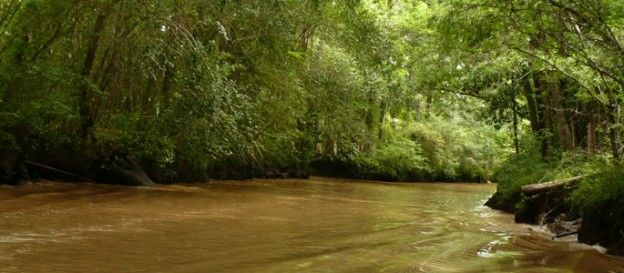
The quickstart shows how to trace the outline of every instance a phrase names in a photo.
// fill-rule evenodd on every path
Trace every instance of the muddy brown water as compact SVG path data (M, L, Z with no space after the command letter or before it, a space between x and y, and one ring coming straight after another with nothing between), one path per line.
M198 185L174 185L149 188L48 182L17 187L0 187L0 272L540 272L618 272L624 270L624 259L603 254L592 247L574 243L573 238L554 241L543 233L529 230L530 226L513 224L513 216L481 206L495 190L495 185L457 184L395 184L321 178L308 180L274 180L224 181Z

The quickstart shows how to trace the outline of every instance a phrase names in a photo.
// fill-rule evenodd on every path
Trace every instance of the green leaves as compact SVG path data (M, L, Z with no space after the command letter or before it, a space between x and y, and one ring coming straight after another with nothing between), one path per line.
M526 66L521 64L525 60L511 53L512 43L506 33L508 26L493 19L505 17L499 9L480 9L467 0L456 6L456 2L288 0L284 1L206 1L202 0L114 1L85 1L60 1L52 5L44 1L24 1L11 20L0 22L0 112L17 113L27 121L29 138L36 132L37 146L59 147L67 143L82 142L76 134L85 123L94 128L91 154L106 153L107 147L121 145L140 158L154 172L208 174L223 162L263 168L306 170L311 159L328 156L348 160L360 160L398 179L424 179L428 175L457 180L466 172L473 177L484 172L483 166L492 163L502 148L481 146L476 132L495 140L480 119L488 115L484 102L469 96L479 97L499 108L506 107L510 75L520 74ZM18 7L1 2L0 20ZM20 137L3 127L7 142ZM540 33L536 27L529 32Z

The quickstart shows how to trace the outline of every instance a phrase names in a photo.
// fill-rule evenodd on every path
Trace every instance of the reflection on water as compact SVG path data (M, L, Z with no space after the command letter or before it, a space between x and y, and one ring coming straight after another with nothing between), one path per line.
M315 178L310 180L267 180L214 182L203 185L177 185L148 188L132 188L102 185L45 183L16 188L0 187L0 272L576 272L616 272L624 269L624 260L605 255L588 246L579 245L571 241L554 241L542 233L530 231L527 226L513 224L513 217L481 206L496 188L491 185L438 184L391 184Z

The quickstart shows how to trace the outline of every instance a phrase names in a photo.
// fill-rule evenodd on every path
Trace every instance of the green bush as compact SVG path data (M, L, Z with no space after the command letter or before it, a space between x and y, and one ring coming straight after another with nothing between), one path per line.
M614 201L622 200L622 196L624 196L624 170L621 165L603 167L595 174L589 176L582 180L577 190L573 192L572 196L570 198L571 203L579 207L584 207L590 209L602 206L604 204Z
M307 168L309 163L310 153L309 149L296 149L297 145L301 143L306 137L303 133L292 130L284 130L275 132L267 133L263 138L258 141L259 145L256 147L255 156L252 152L250 155L254 156L252 159L256 164L261 166L256 166L256 170L262 176L267 175L266 172L279 172L300 171L307 172Z
M461 119L445 119L434 117L425 122L417 123L407 128L411 139L423 148L422 154L427 160L429 167L428 178L440 181L471 181L488 180L491 172L498 166L497 158L501 157L506 153L505 144L506 140L496 131L481 124L476 124L469 126Z
M494 181L498 183L498 191L503 199L508 199L520 194L522 186L535 183L549 181L554 178L554 174L551 170L550 165L544 162L539 154L524 154L522 155L512 155L502 164L494 176Z
M420 146L415 142L405 138L398 138L387 142L379 144L370 155L359 155L353 158L362 175L366 178L393 181L400 181L413 180L417 178L422 178L429 170L425 157L422 156L422 152Z
M562 153L557 157L544 158L541 153L541 143L538 138L524 137L523 151L520 155L512 154L502 163L495 174L494 179L498 184L498 192L503 200L511 200L520 196L521 192L521 187L530 184L569 178L580 175L595 174L600 167L606 165L605 159L597 158L590 162L583 153L574 153L570 152Z

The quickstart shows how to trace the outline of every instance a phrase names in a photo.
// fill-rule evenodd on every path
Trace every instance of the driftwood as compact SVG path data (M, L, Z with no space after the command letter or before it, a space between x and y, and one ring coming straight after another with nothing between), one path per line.
M565 185L573 184L578 182L582 180L585 176L577 176L571 178L535 184L526 185L521 188L525 196L530 196L549 191L563 187Z
M571 231L573 232L568 232L560 234L558 234L552 237L552 240L554 240L558 238L561 238L573 235L578 234L578 231Z
M42 168L66 175L86 181L95 183L95 181L91 179L82 176L69 172L65 171L46 165L39 163L33 162L28 160L24 160L24 164L25 163Z

